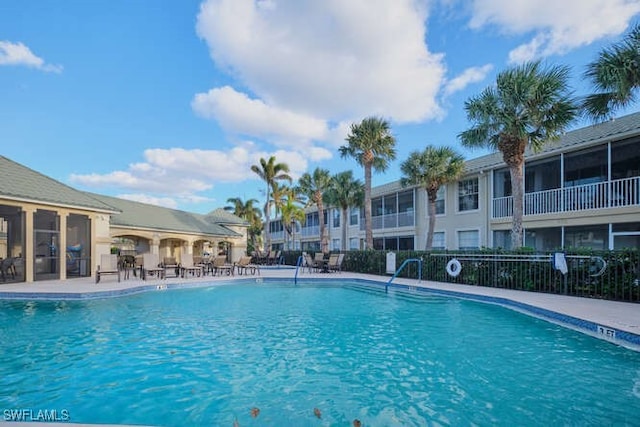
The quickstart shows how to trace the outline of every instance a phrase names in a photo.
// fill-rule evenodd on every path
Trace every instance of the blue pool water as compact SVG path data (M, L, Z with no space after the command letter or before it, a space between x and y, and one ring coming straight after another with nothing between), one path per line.
M365 426L477 425L532 426L567 425L640 425L640 354L504 308L476 302L438 297L408 297L327 285L279 285L266 282L259 285L237 285L153 292L111 299L64 302L0 302L0 411L22 409L67 411L72 422L143 424L161 426L233 426L290 426L351 425L356 417ZM255 419L249 412L254 406L261 410ZM312 409L319 408L322 418L316 418Z

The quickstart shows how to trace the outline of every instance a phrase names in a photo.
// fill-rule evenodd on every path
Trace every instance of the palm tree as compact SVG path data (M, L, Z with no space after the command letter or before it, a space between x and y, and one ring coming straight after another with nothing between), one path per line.
M624 108L635 101L638 87L640 89L640 25L636 25L620 42L602 50L596 60L587 65L585 76L592 82L597 92L586 97L582 104L586 114L594 120L602 120L620 108Z
M539 150L548 142L557 138L574 119L578 111L575 100L571 95L568 84L569 68L564 66L542 67L538 60L513 67L498 74L495 86L488 87L479 95L471 98L465 102L466 117L473 123L471 128L459 134L462 144L467 147L486 147L499 150L510 171L513 199L512 244L513 249L522 247L523 239L522 228L523 206L523 170L525 149L529 146L535 151Z
M259 176L266 184L266 201L264 209L265 217L264 229L265 241L264 251L269 251L271 245L269 231L271 190L277 182L284 180L290 182L293 180L289 174L289 166L285 163L276 163L276 157L272 156L267 160L260 158L260 165L252 165L251 170Z
M271 197L269 201L269 210L273 209L273 211L276 217L280 214L283 206L286 203L287 195L292 189L291 187L285 184L279 184L278 182L274 182L274 184L271 189Z
M373 235L371 221L371 179L372 169L378 172L383 172L387 169L389 162L394 160L396 156L395 145L396 141L390 130L390 125L386 120L376 117L369 117L362 120L361 124L351 124L350 134L346 137L347 145L339 147L341 157L353 157L364 169L365 180L364 187L365 241L366 250L373 248Z
M295 223L304 223L306 216L304 210L301 206L302 201L297 191L292 187L288 187L288 190L285 195L285 201L281 208L281 217L285 231L286 231L289 237L289 250L295 249L294 240L295 234Z
M320 227L320 233L321 251L328 254L328 238L324 221L324 205L323 203L324 193L329 190L331 180L329 170L317 167L312 174L306 173L301 176L298 182L298 188L299 192L307 196L308 200L307 206L317 205Z
M348 211L349 207L362 207L364 198L364 185L360 180L354 179L352 170L350 170L336 174L332 176L329 191L325 194L325 198L329 204L341 208L342 214L342 251L347 251L347 231Z
M401 171L404 175L401 179L402 186L417 185L424 187L427 193L429 203L428 206L429 226L426 241L425 250L431 250L436 219L436 203L438 191L442 185L456 181L462 177L465 169L464 158L453 149L449 147L440 147L428 146L421 152L415 151L410 153L409 157L401 165Z
M224 209L233 213L237 216L243 219L249 223L248 234L250 246L247 250L252 251L257 245L257 238L259 235L262 227L261 218L262 215L260 209L254 206L254 204L259 202L255 199L249 199L245 201L238 197L234 198L228 198L226 203L230 203L233 206L225 206Z

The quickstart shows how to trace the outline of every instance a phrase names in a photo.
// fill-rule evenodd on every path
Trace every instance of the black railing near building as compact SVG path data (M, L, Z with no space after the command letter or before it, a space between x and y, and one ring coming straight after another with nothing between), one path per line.
M458 251L436 252L414 251L396 251L396 265L401 265L404 260L411 258L419 258L423 260L421 280L444 282L574 296L640 303L640 252L636 250L606 251L566 251L566 274L555 268L552 262L554 253L536 253L524 250L512 252L491 249L478 251ZM367 250L369 251L347 251L341 270L386 276L386 251ZM414 265L409 265L397 276L418 279L418 268ZM294 265L300 252L284 253L287 264ZM459 263L460 269L452 262L454 258ZM605 269L600 259L606 263Z

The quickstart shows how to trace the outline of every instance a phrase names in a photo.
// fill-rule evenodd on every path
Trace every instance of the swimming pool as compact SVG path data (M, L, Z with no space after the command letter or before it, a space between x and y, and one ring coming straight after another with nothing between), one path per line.
M72 422L121 423L166 426L201 425L266 425L270 426L349 425L357 418L366 426L423 425L637 425L640 409L640 354L502 307L440 296L406 296L361 290L362 286L317 284L289 285L267 282L263 283L152 292L109 299L57 302L0 301L0 410L67 411ZM253 419L250 408L260 408L260 414ZM312 412L315 407L320 410L321 420Z

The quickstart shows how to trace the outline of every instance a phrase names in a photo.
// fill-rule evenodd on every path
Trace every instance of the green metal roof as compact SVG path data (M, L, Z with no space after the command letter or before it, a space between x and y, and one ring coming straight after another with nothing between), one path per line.
M82 208L88 210L115 213L117 209L93 197L89 194L82 192L0 155L0 198L37 202L49 205Z
M529 159L534 156L542 156L561 151L565 151L570 147L574 148L587 147L593 144L608 141L614 142L619 141L635 136L640 135L640 113L634 113L604 122L590 125L570 131L561 136L558 140L544 145L542 149L538 152L534 152L528 148L524 155ZM499 166L505 166L501 152L496 152L491 154L468 160L465 163L467 172L471 173Z
M234 225L248 226L249 225L247 221L222 208L219 208L206 214L206 218L214 222L219 224Z
M206 235L214 237L240 237L240 234L228 228L222 223L216 222L215 217L182 211L113 197L90 193L85 193L99 200L118 209L121 213L111 216L110 225L117 226L159 230ZM244 221L236 217L238 225L243 225Z

